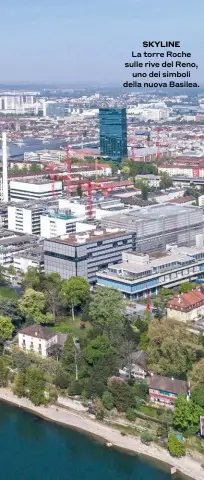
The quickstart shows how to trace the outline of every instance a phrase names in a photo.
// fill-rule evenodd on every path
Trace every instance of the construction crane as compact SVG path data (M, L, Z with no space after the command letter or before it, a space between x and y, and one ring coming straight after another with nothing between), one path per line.
M44 168L44 170L49 170L51 182L52 182L52 197L56 196L55 195L55 183L56 169L59 169L59 164L52 162L50 162L47 167Z

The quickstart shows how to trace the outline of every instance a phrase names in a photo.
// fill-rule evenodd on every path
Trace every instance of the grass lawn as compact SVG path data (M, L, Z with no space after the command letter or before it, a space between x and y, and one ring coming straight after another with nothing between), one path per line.
M80 318L76 316L74 322L71 317L62 318L54 327L51 328L56 331L62 333L71 333L75 336L83 339L92 328L91 324L88 322L86 322L86 326L85 329L80 329L81 318L80 320Z
M9 299L16 299L18 296L16 292L13 288L6 286L0 286L0 297L3 297Z

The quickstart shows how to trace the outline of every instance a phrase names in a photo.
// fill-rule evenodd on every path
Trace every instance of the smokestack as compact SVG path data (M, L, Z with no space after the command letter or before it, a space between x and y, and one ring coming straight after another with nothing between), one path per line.
M3 200L4 202L8 202L8 174L7 167L8 169L7 160L7 145L6 132L3 132L2 135L2 155L3 173Z

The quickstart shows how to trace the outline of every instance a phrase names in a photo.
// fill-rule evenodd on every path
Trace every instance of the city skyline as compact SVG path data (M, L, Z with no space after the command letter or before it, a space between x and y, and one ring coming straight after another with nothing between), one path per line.
M94 82L100 84L109 83L120 84L130 78L130 74L124 66L125 62L131 61L131 51L143 51L142 42L146 40L180 41L182 49L192 53L192 60L199 64L199 69L193 73L195 79L202 82L204 71L202 63L202 53L204 44L203 33L203 27L204 5L202 0L197 0L188 4L182 0L172 0L170 4L166 4L161 0L141 2L143 0L129 0L128 7L123 0L103 0L101 5L92 0L74 2L63 0L57 2L46 0L37 0L30 5L24 0L6 2L2 0L1 11L3 20L0 33L1 43L3 47L1 53L1 70L0 83L19 82L64 83L89 84Z

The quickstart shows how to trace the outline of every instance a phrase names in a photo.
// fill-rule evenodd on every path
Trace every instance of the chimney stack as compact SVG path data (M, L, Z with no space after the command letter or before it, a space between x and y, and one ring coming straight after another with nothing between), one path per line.
M2 135L2 157L3 175L3 200L4 202L8 202L8 170L7 172L8 167L7 160L7 145L6 132L3 132Z

